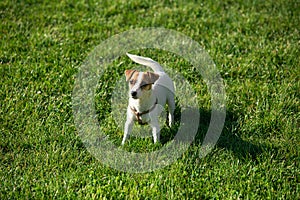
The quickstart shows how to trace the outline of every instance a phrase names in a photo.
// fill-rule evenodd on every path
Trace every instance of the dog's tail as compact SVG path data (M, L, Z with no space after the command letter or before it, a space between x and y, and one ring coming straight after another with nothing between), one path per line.
M163 68L160 65L160 64L153 60L149 58L135 55L127 53L127 55L130 59L139 64L144 65L150 67L151 67L154 72L164 72Z

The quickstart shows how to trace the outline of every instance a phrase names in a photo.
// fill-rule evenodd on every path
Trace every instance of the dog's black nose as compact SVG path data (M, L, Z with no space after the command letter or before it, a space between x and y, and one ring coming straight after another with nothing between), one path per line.
M134 97L138 94L137 93L136 91L132 91L131 93L132 97Z

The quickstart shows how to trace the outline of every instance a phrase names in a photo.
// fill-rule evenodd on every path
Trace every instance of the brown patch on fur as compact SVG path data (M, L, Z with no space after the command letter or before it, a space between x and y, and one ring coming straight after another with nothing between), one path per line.
M151 72L144 72L143 77L143 81L147 84L153 84L155 81L159 79L159 75L155 73Z
M152 84L147 84L143 86L142 89L145 90L151 90L152 86Z
M129 81L132 77L134 80L138 80L137 79L139 72L136 70L125 70L126 81Z
M143 72L142 79L142 81L140 85L141 89L146 90L151 90L153 82L154 83L157 79L158 81L159 76L158 74L151 72ZM126 81L129 82L130 87L133 87L135 83L136 84L139 74L140 73L136 70L125 70Z

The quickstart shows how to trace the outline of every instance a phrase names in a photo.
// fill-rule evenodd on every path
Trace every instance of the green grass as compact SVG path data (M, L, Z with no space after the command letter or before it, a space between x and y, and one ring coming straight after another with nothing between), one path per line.
M0 178L0 199L97 199L101 198L116 199L300 199L300 194L300 148L299 119L300 63L299 42L300 6L298 0L260 1L206 1L202 2L148 1L75 1L6 1L0 1L1 25L0 73L1 77L0 92L0 149L1 153ZM210 117L210 97L202 80L189 69L189 63L169 53L156 50L142 52L144 56L149 56L181 72L190 82L197 94L200 105L201 122L197 138L187 151L172 165L150 173L134 174L117 171L102 164L87 151L76 130L72 110L72 92L76 74L79 68L91 51L104 40L124 31L140 27L163 27L181 32L195 40L205 48L215 62L224 80L227 97L227 115L224 129L217 145L211 153L202 159L198 156L201 144L201 140L207 129ZM99 87L95 96L97 113L107 133L115 144L119 145L122 138L122 130L118 130L113 120L109 117L112 83L122 77L126 64L120 67L111 69L112 78L106 77L99 81ZM150 139L137 138L131 138L124 148L129 151L145 152L160 149L160 145L153 145ZM121 60L132 66L131 62L123 56ZM173 134L166 129L166 137Z

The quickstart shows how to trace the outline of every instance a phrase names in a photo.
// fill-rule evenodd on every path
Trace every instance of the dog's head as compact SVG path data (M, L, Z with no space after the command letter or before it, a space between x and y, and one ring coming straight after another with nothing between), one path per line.
M135 99L139 99L146 95L151 93L152 84L155 83L156 80L158 80L159 76L158 74L151 72L140 72L136 70L125 70L126 81L129 82L130 94L129 92L130 97L134 98Z

